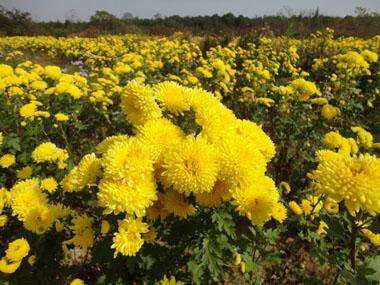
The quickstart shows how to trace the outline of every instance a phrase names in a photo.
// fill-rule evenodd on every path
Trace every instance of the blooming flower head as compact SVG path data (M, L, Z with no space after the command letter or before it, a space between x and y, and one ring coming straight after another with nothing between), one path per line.
M23 168L18 171L17 172L17 178L20 179L25 179L29 178L32 174L33 170L30 166L27 166Z
M4 154L4 155L0 157L0 167L4 168L8 168L16 163L16 159L14 155L12 154Z
M162 163L163 155L172 146L177 143L185 137L181 129L177 126L173 124L170 120L163 118L158 118L160 119L151 120L146 123L142 126L138 128L137 138L147 147L150 148L151 153L153 161L157 163Z
M267 134L266 135L262 128L253 122L246 120L236 120L235 126L235 130L236 134L241 136L250 140L263 155L268 162L274 155L275 153L275 148L274 144Z
M19 267L21 263L21 260L16 262L12 262L6 258L5 257L1 259L0 260L0 270L2 273L9 274L14 273Z
M131 81L127 86L124 94L121 99L121 104L122 110L126 116L128 120L135 126L140 125L152 119L160 118L162 116L161 111L159 107L154 98L152 89L136 81Z
M358 147L354 139L350 138L346 138L340 135L339 132L330 132L325 134L323 138L323 142L327 147L331 149L336 150L340 153L349 155L350 153L355 154L359 151Z
M151 176L153 172L153 164L149 150L144 144L135 138L131 138L121 142L117 142L110 146L107 152L103 157L104 177L117 180L122 180L131 185L135 182Z
M378 54L369 50L365 50L361 52L362 57L363 56L366 61L371 62L377 62L378 60Z
M258 177L252 182L252 184L244 188L237 188L232 191L232 195L234 202L237 206L236 210L241 214L246 215L251 221L255 225L261 226L268 220L269 220L277 204L279 196L273 180L266 176Z
M13 69L11 66L4 64L0 64L0 78L4 77L11 76L14 74Z
M76 278L70 282L70 285L85 285L85 282L82 280L78 278Z
M380 161L377 157L367 154L352 157L341 153L337 153L329 150L322 150L317 152L317 157L318 165L317 169L311 172L309 176L313 181L313 185L316 193L323 194L337 202L343 201L351 214L353 215L361 209L363 209L374 215L380 212L380 194L377 189L380 184Z
M31 102L21 107L19 111L20 115L21 116L30 121L33 121L35 118L40 117L44 117L46 118L50 116L50 113L46 111L42 111L38 110L38 107L43 105L42 104L42 103L35 100L32 100Z
M359 126L350 127L352 128L350 129L355 133L357 134L357 141L362 145L368 148L371 148L373 145L373 138L372 134L367 131L361 127Z
M117 233L116 232L113 239L113 243L111 247L115 249L115 253L114 256L116 257L118 253L127 256L134 256L140 249L144 242L141 235L148 232L148 225L140 220L124 220L119 223L119 229Z
M86 214L82 214L84 215L78 215L73 218L72 222L73 224L70 228L73 232L74 233L74 237L66 242L67 243L71 243L78 247L85 249L86 249L93 246L94 240L94 231L92 227L92 219Z
M97 158L93 152L92 154L88 154L83 157L77 166L72 169L69 174L65 176L61 183L64 190L68 192L79 191L83 189L84 187L94 185L96 181L102 174L101 169L101 160Z
M171 187L180 193L184 193L188 195L192 193L210 192L214 185L218 174L217 157L217 153L214 147L205 140L201 138L195 138L190 136L167 151L164 157L164 170L162 174L162 180L166 188Z
M28 210L23 219L24 219L24 227L28 230L33 232L37 234L42 234L48 230L52 225L54 221L54 217L50 207L47 205L35 205Z
M70 117L67 115L62 113L59 113L55 114L55 119L58 121L68 121Z
M147 178L131 184L118 180L103 179L100 183L99 186L98 198L100 206L105 207L105 212L108 213L114 212L116 214L121 212L125 212L129 214L134 214L139 217L144 216L146 208L152 205L157 198L156 193L156 186L153 178Z
M105 153L114 143L118 142L122 142L128 140L129 136L125 135L114 135L116 136L111 136L106 138L100 143L98 144L96 148L97 152L101 153Z
M56 162L58 167L58 168L62 169L66 167L66 163L65 163L68 157L68 155L67 151L58 147L53 143L49 142L45 142L36 147L34 151L32 153L32 159L38 163L47 162L53 163L51 162Z
M266 160L264 156L256 146L255 143L247 138L230 135L225 137L217 146L219 153L219 158L218 163L220 166L219 178L225 181L233 188L242 188L246 185L250 185L253 179L264 174L266 169Z
M322 117L326 119L326 120L330 120L340 115L340 109L329 104L326 104L322 107L321 112Z
M297 215L302 215L303 213L303 211L301 207L297 204L298 203L294 201L290 201L289 204L289 206L293 213Z
M217 180L211 192L202 192L195 195L196 199L196 202L200 205L207 207L216 207L220 206L223 202L228 201L231 199L231 195L229 191L229 185L225 181Z
M273 209L272 213L272 217L276 220L281 223L286 219L287 215L287 210L285 206L281 203L280 202L276 203Z
M167 213L172 214L179 217L180 218L186 218L190 215L194 214L196 212L196 208L191 204L187 201L185 196L173 190L168 190L164 195L163 202L163 206Z
M12 188L10 192L11 201L11 205L13 213L18 216L22 221L25 217L30 209L30 205L47 205L47 198L45 194L40 190L39 183L39 179L28 179L23 181L16 183Z
M298 79L293 80L290 85L298 94L300 100L305 100L309 99L309 97L315 94L316 95L321 95L321 93L315 84L315 83L306 80L302 78L298 78Z
M175 115L179 115L186 111L190 109L190 106L186 91L186 89L174 82L168 81L160 83L155 86L155 95L157 99L160 103L163 108L169 112Z
M54 80L59 80L62 75L60 67L56 66L47 66L44 68L45 76L47 77Z
M8 261L14 262L18 262L28 255L30 248L28 243L26 239L22 238L21 238L9 243L8 248L5 253L6 253L6 257Z
M41 182L41 188L45 190L50 193L53 193L57 188L58 184L54 177L47 177L49 178L42 179Z

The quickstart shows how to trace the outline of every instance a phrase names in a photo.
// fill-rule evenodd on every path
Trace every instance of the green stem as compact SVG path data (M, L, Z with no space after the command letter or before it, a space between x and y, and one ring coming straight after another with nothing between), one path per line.
M351 236L350 249L350 256L351 266L354 271L356 268L356 239L358 231L358 229L355 223L355 219L353 218L351 218L352 228Z

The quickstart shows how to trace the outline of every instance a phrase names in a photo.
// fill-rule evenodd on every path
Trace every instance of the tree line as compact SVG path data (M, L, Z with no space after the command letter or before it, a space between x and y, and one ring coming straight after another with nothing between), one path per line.
M41 35L64 36L98 36L104 34L115 34L136 33L152 35L170 35L176 32L192 35L238 36L251 35L283 35L295 37L307 36L311 33L327 27L333 28L337 36L358 36L366 38L377 35L380 29L380 14L369 11L363 8L356 8L356 16L337 17L327 16L320 13L318 9L312 11L296 13L279 13L275 15L250 18L242 15L236 16L231 13L220 15L215 14L210 16L180 16L176 15L164 17L157 13L153 18L138 18L127 12L122 17L118 17L104 10L98 11L87 21L77 21L73 19L68 19L63 22L58 21L40 22L34 21L30 13L21 11L17 9L7 9L0 6L0 36L10 36L23 35L30 36Z

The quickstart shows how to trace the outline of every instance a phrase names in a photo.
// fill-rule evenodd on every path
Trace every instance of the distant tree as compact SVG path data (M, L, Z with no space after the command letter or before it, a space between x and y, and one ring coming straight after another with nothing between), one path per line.
M110 13L104 10L97 10L94 15L91 16L89 21L95 24L100 24L100 25L104 24L108 24L113 22L118 19L117 18L117 17Z
M79 19L78 19L76 11L74 9L70 9L65 15L65 22L67 22L74 23L79 21Z
M105 33L113 33L111 34L119 33L123 33L125 29L125 23L114 15L104 10L97 10L94 15L90 17L90 24L97 27L97 28Z
M129 20L134 18L133 14L129 12L125 12L122 17L123 20Z
M369 16L371 15L371 11L368 9L364 7L360 7L360 6L355 8L355 15L359 17L364 17Z
M162 15L159 13L157 13L153 15L153 18L157 20L158 19L162 19Z
M296 15L296 12L291 7L287 6L283 6L276 14L277 16L290 18L291 17Z
M4 7L0 5L0 34L9 35L17 34L18 35L25 35L32 31L32 28L34 28L34 24L32 20L31 14L27 12L23 12L17 9L8 10L4 8Z
M230 13L227 13L225 14L221 17L224 24L229 25L233 25L235 21L236 17L235 18L234 14Z

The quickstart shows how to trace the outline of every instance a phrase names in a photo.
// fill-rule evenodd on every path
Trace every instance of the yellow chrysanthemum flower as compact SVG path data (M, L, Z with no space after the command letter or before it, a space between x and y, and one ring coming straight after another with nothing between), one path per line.
M114 257L119 253L126 256L134 256L140 249L144 242L141 235L149 231L148 224L141 222L141 220L124 220L119 223L119 228L117 234L116 232L113 239L113 243L111 247L115 249Z
M85 285L85 282L82 280L78 278L76 278L70 282L70 285Z
M17 178L20 179L25 179L29 178L32 174L33 173L33 169L29 166L27 166L17 171Z
M248 139L251 143L255 145L257 149L261 152L267 161L268 161L274 156L275 152L275 148L274 144L267 134L263 131L261 127L257 125L253 122L246 120L235 120L235 130L236 134Z
M357 126L355 127L351 127L351 130L355 133L357 134L357 141L362 145L368 148L371 148L373 145L373 138L372 134L367 131L361 127Z
M47 77L54 80L59 80L62 75L62 73L60 67L56 66L47 66L44 68L45 76Z
M21 238L9 243L8 248L5 253L6 253L5 258L6 256L6 259L12 262L18 262L28 255L30 248L30 247L26 239L22 238Z
M98 144L96 148L97 152L102 153L100 154L107 152L107 151L114 143L118 142L122 142L128 140L129 136L125 135L115 135L117 136L112 136L105 138L102 142Z
M14 273L19 267L21 263L21 261L13 262L10 261L6 258L2 258L1 260L0 258L0 270L2 273L9 274Z
M131 183L137 182L145 179L149 179L153 172L153 168L150 151L144 144L135 138L127 139L129 140L114 143L103 156L104 177L107 179L121 180L133 186Z
M81 160L78 165L71 170L68 175L67 174L61 183L64 190L68 192L79 191L83 189L84 187L94 185L97 179L101 176L102 172L101 167L101 160L97 158L95 154L91 153L92 154L85 155Z
M228 201L232 198L229 190L229 186L226 182L219 180L217 180L211 192L202 192L195 195L196 201L198 204L207 207L219 207L223 202Z
M303 213L303 211L301 207L297 204L298 203L294 201L290 201L289 204L289 206L293 213L297 215L302 215Z
M78 247L82 248L86 250L88 248L93 246L94 240L94 231L92 227L92 221L91 219L88 215L84 214L82 215L78 215L74 217L72 221L73 225L69 227L73 232L74 233L74 237L66 242L67 243L71 243Z
M290 85L294 91L296 91L299 96L299 100L303 101L308 100L310 96L315 95L321 95L321 93L315 84L315 83L306 80L302 78L298 78L298 79L293 80Z
M167 213L170 213L181 218L188 218L186 217L193 214L196 212L196 208L191 204L187 202L185 196L173 190L172 190L165 192L163 202L163 206Z
M281 203L276 203L273 209L272 213L272 217L276 220L281 223L287 218L287 210L285 206Z
M125 92L121 98L121 107L128 120L135 126L141 125L152 119L160 118L162 116L161 111L159 107L154 98L152 89L134 80L129 83L126 87Z
M380 161L377 157L366 154L353 157L327 150L322 150L317 152L318 167L309 175L313 182L314 188L318 194L324 194L337 202L344 201L347 208L353 216L360 208L364 209L373 215L380 212L380 193L377 186L380 185Z
M12 154L6 154L0 157L0 167L4 168L8 168L16 163L16 159L14 155Z
M177 126L173 124L170 120L163 118L158 118L160 119L151 120L146 123L142 126L138 128L137 138L147 147L150 148L152 158L154 162L158 162L162 163L162 154L166 153L169 148L185 137L181 129Z
M67 115L62 113L59 113L55 114L55 119L58 121L67 121L71 118Z
M58 147L53 143L49 142L45 142L36 147L32 153L32 159L38 163L47 162L56 162L58 167L58 168L62 169L66 167L66 163L65 163L68 157L68 155L67 151L62 149Z
M233 188L242 188L249 184L250 186L252 180L263 175L266 169L266 160L262 153L258 149L252 141L242 137L231 136L227 136L218 146L219 152L219 158L218 163L220 166L220 171L219 175L220 179L228 183Z
M145 209L154 204L152 203L157 199L156 192L156 185L153 179L153 177L149 178L146 177L146 179L137 181L132 184L125 182L114 180L110 180L104 179L100 182L98 195L99 205L105 208L105 212L108 213L114 212L116 214L123 212L130 214L134 214L139 217L145 215Z
M155 93L155 96L160 103L161 106L166 110L175 115L179 115L186 111L190 110L190 105L186 90L185 88L181 86L174 82L166 81L155 85L154 89Z
M217 153L214 147L205 140L199 137L197 138L190 136L168 150L164 157L162 180L165 187L169 188L171 187L178 192L188 195L191 193L195 193L210 192L215 184L218 173L217 157Z
M39 184L40 184L38 179L29 179L17 183L13 186L10 192L11 204L12 210L14 214L18 216L20 220L24 220L26 216L31 208L30 205L47 205L47 200L46 196L40 189Z
M57 189L58 185L58 184L54 177L47 177L49 178L42 179L41 182L41 188L45 190L50 193L52 193Z
M321 112L322 117L326 119L326 120L330 120L340 115L340 109L336 107L329 104L326 104L322 107Z
M49 206L43 205L35 205L29 209L23 218L24 226L27 230L31 231L37 234L42 234L48 230L52 225L54 221L54 217L52 212Z
M240 214L245 215L249 218L254 225L262 226L271 217L275 207L277 205L279 196L273 180L265 176L257 177L255 181L252 181L252 184L247 187L239 189L234 189L232 192L232 196L237 207L236 209Z

